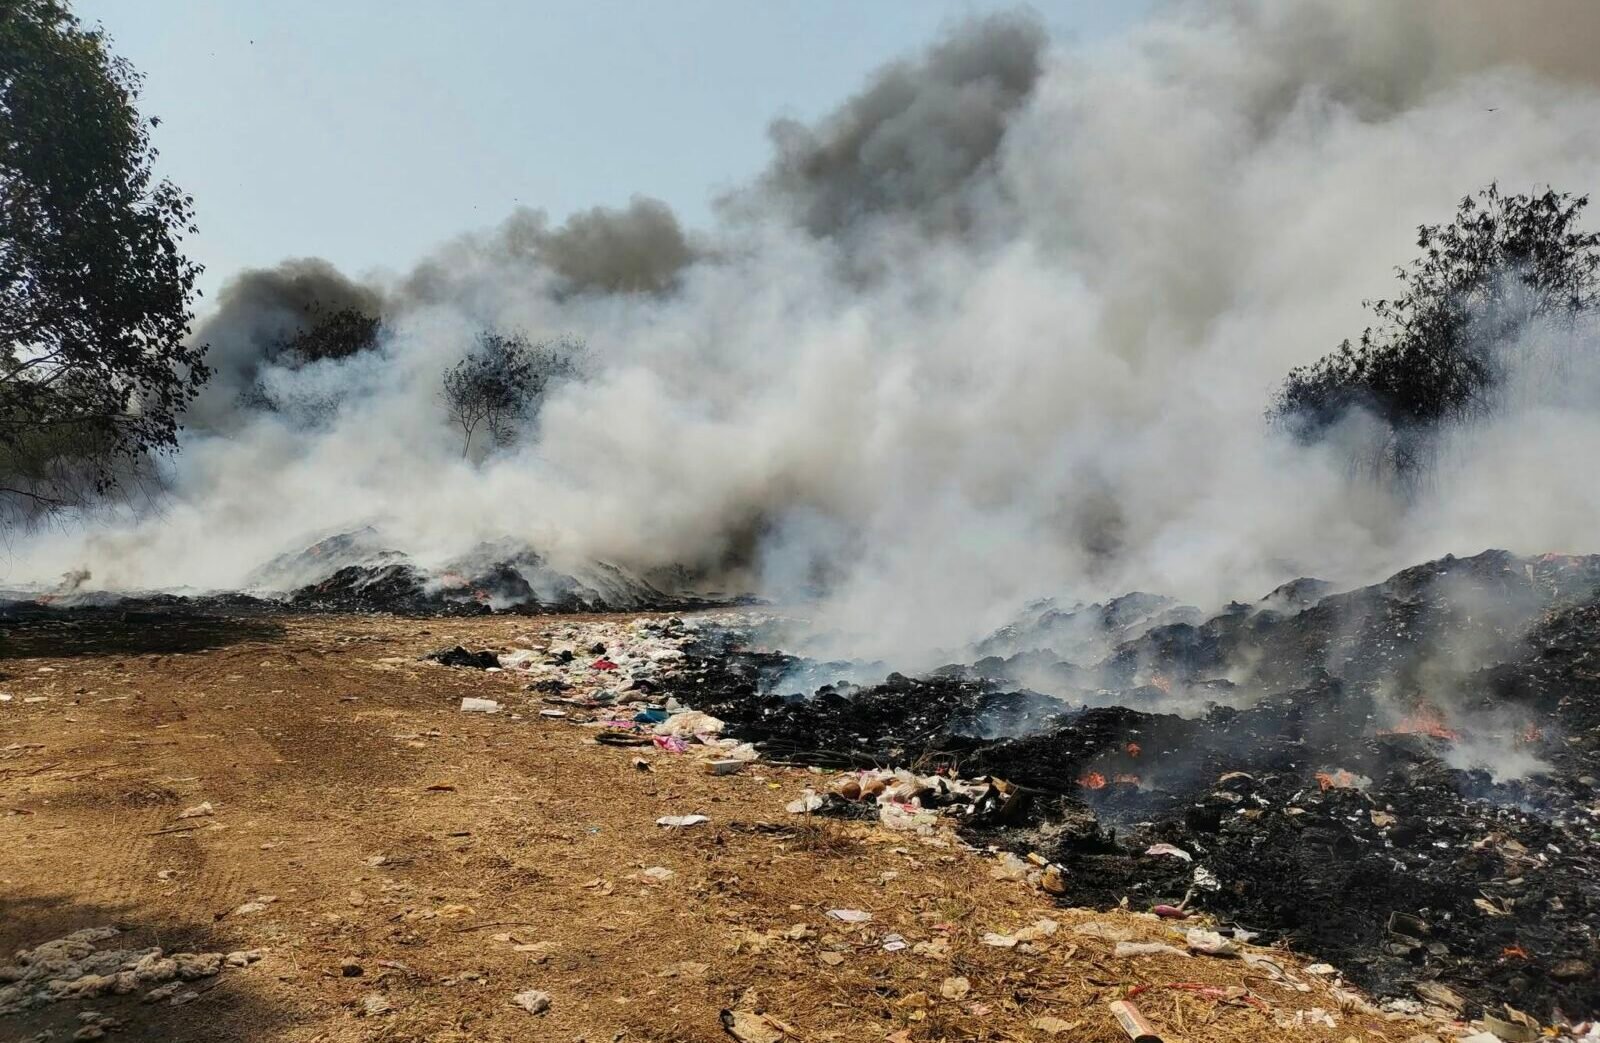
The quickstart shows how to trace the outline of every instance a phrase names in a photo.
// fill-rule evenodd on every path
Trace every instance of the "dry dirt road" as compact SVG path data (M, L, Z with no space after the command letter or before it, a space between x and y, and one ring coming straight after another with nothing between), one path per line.
M758 763L737 776L712 777L688 757L654 749L647 754L595 745L590 729L542 718L515 677L415 662L419 654L450 643L495 647L574 625L573 618L436 620L347 617L205 620L164 619L14 626L0 648L0 836L0 969L15 953L90 926L124 929L101 947L200 952L263 949L260 961L188 983L189 1003L142 1002L142 993L65 1000L0 1018L0 1041L39 1039L322 1041L391 1040L726 1041L720 1011L746 1011L736 1028L750 1039L813 1041L1124 1040L1105 1004L1144 984L1138 1002L1168 1041L1411 1039L1418 1026L1340 1010L1327 981L1282 960L1310 989L1303 992L1235 959L1111 956L1116 938L1172 939L1150 916L1065 910L1028 885L990 879L994 863L945 834L926 840L874 826L808 823L783 811L813 775ZM1054 935L1012 950L982 943L985 932L1011 932L1049 916L1063 925ZM461 714L463 695L492 696L526 716ZM657 817L694 812L712 820L689 830L660 829ZM548 993L549 1009L536 1015L510 1002L525 989ZM837 907L871 912L861 926L828 918ZM1200 991L1202 985L1247 986L1248 998ZM185 810L209 804L212 813L180 819Z

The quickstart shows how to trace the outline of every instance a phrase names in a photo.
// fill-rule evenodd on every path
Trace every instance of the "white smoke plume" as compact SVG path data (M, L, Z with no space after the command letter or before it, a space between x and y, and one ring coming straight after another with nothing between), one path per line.
M580 215L557 231L529 212L361 289L385 308L382 351L305 367L293 379L348 390L327 422L309 426L257 411L219 417L226 395L188 433L160 513L103 517L32 538L14 554L11 580L42 580L85 567L102 587L232 587L272 555L364 523L425 562L510 535L562 561L602 560L635 570L681 565L721 589L744 588L782 600L822 591L811 613L847 652L914 665L989 631L1032 595L1065 593L1085 599L1142 587L1203 604L1258 596L1297 574L1357 583L1447 551L1592 551L1600 488L1585 476L1600 447L1595 395L1524 396L1489 426L1455 442L1426 488L1409 499L1351 474L1346 451L1289 444L1263 422L1264 405L1289 368L1320 356L1366 324L1360 301L1387 293L1421 223L1447 220L1457 199L1496 179L1508 190L1589 190L1600 171L1600 92L1591 53L1600 7L1578 0L1445 2L1221 0L1173 5L1124 37L1087 46L1051 42L1025 13L959 25L923 54L892 65L817 125L778 124L769 172L724 200L716 227L687 234L660 203ZM487 326L585 338L594 371L552 393L528 438L480 463L465 462L436 395L441 371ZM273 328L259 273L241 277L200 332L229 370L260 365L249 339Z

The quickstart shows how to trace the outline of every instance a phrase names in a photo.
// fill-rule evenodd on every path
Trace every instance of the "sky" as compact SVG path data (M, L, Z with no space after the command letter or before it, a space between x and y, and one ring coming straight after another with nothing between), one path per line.
M765 128L775 116L817 118L857 89L874 67L922 48L944 25L964 15L1016 4L975 0L771 0L547 0L527 5L494 0L269 0L77 0L79 17L106 28L115 48L146 76L140 110L162 120L155 136L161 172L196 197L200 230L187 249L207 269L200 286L210 296L231 273L297 256L319 255L352 272L404 268L429 249L462 232L492 226L519 204L545 209L556 222L578 208L621 205L639 191L667 201L691 227L707 223L715 196L758 172L769 154ZM1033 4L1057 40L1111 35L1142 13L1150 3L1060 0Z

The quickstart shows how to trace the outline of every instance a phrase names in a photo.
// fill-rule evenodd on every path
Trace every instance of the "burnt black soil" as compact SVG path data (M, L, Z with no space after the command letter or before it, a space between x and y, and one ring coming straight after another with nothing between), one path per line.
M1076 665L1040 648L865 687L837 683L806 693L790 691L785 679L815 672L816 664L742 646L738 634L702 644L688 667L700 675L695 703L774 758L833 767L899 765L998 777L1025 788L1027 802L979 803L965 825L974 840L1040 852L1068 867L1067 904L1109 907L1127 898L1135 907L1178 902L1321 957L1380 995L1409 995L1420 981L1442 981L1478 1006L1507 1002L1545 1019L1600 1013L1600 780L1600 558L1522 558L1491 552L1419 566L1372 587L1335 596L1303 583L1317 600L1297 605L1276 591L1263 606L1237 605L1203 623L1142 618L1125 641L1114 631L1101 636L1110 652L1097 662ZM1143 854L1157 841L1185 849L1195 861ZM1017 678L1053 678L1059 697L1021 688ZM1501 778L1470 764L1499 763Z

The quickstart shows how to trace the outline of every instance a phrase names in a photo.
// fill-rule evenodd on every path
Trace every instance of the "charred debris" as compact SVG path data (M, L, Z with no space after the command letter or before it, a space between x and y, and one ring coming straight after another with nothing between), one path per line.
M1045 602L980 645L978 661L868 686L814 682L844 669L758 648L753 635L725 632L690 649L695 707L727 722L728 733L757 744L764 758L835 768L896 766L1002 780L967 813L968 839L1050 858L1066 867L1063 904L1097 906L1179 904L1324 958L1374 993L1403 997L1438 982L1476 1009L1507 1002L1549 1020L1600 1013L1600 758L1600 557L1521 558L1496 551L1420 564L1376 585L1338 594L1313 580L1288 584L1254 605L1236 604L1211 617L1147 594L1065 611ZM1182 852L1148 854L1156 844Z

